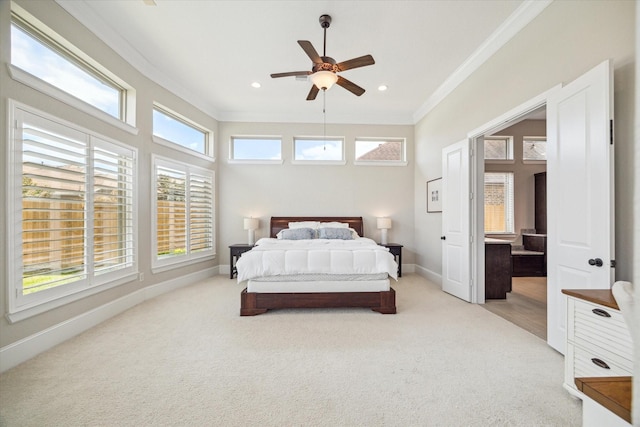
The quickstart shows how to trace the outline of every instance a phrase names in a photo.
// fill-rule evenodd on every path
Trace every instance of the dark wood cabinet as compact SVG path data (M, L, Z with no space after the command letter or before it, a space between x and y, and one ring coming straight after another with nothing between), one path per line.
M505 299L507 292L511 292L512 282L512 267L511 246L510 242L497 239L485 238L485 299Z
M233 279L234 276L237 275L236 263L237 261L243 253L248 251L252 249L255 245L243 244L233 244L229 246L230 252L230 279Z
M403 245L402 245L395 243L391 243L383 244L381 243L380 245L385 247L389 249L390 252L394 257L397 261L398 267L398 277L402 277L402 251Z
M543 172L534 174L534 188L535 216L535 228L537 234L547 234L547 212L546 189L546 172Z

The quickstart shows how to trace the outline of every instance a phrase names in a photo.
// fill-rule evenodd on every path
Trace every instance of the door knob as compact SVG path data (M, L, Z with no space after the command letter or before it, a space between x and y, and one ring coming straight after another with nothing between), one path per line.
M440 239L442 240L446 240L446 236L441 236Z
M594 259L589 259L588 261L589 265L598 267L602 267L603 266L603 262L602 259L598 258Z

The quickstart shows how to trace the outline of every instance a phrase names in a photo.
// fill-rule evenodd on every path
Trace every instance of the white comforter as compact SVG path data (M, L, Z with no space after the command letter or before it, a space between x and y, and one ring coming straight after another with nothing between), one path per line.
M320 274L368 274L385 273L397 280L397 265L393 256L387 248L377 245L373 240L363 237L352 240L317 239L309 240L283 240L268 238L260 239L252 250L244 253L236 263L238 282L260 277L279 275Z

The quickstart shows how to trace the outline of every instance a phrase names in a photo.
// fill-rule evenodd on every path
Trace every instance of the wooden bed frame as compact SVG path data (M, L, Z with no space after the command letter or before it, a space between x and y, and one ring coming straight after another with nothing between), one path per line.
M395 291L392 287L389 291L371 292L328 292L306 293L263 293L247 292L246 287L241 293L241 303L240 316L251 316L266 313L269 309L290 308L327 308L350 307L364 307L385 314L396 314ZM362 217L272 217L270 225L270 236L274 238L280 230L288 228L288 222L311 221L349 223L350 227L355 229L361 237L364 230Z

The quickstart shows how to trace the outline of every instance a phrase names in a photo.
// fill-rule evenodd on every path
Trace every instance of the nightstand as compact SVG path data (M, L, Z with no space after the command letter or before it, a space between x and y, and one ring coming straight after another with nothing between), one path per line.
M237 261L243 253L248 251L252 249L255 245L243 244L234 244L229 246L230 252L230 280L237 274L236 263Z
M395 257L398 264L398 277L402 277L402 249L403 245L395 243L389 243L385 244L380 244L380 246L383 246L389 249L390 253Z

